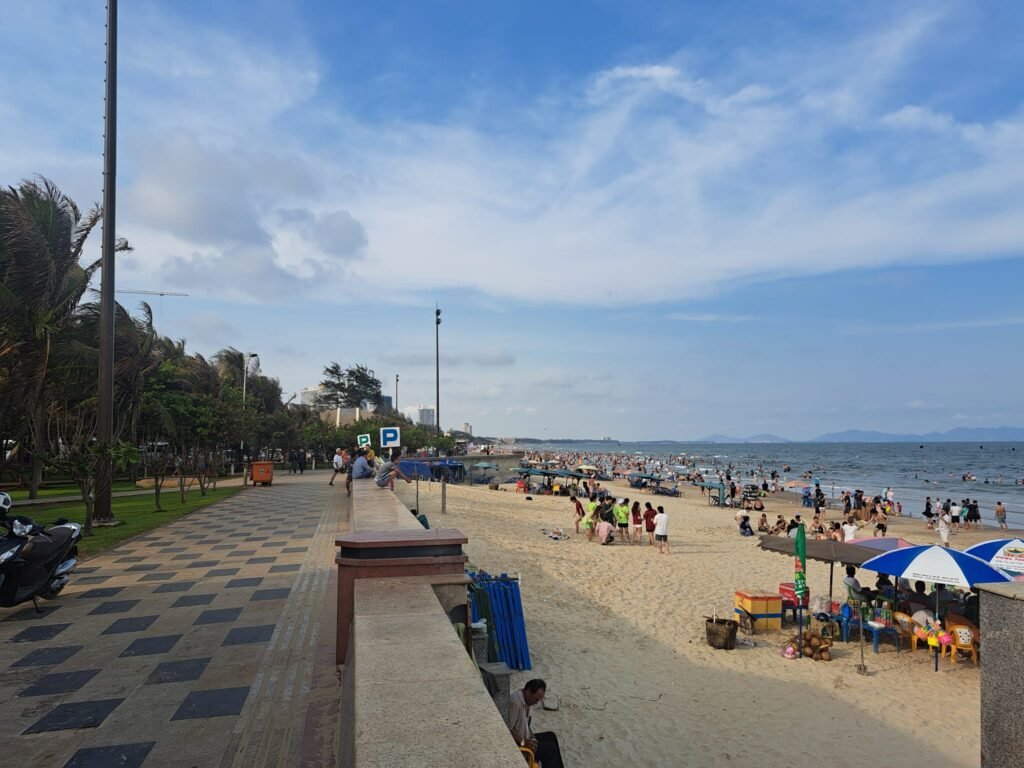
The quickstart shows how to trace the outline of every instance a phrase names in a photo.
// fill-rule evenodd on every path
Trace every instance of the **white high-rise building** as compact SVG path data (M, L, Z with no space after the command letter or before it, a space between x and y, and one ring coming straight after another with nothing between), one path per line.
M299 400L302 405L311 406L317 405L317 397L322 393L322 387L317 386L315 387L307 387L300 390L299 395Z
M415 407L416 415L416 421L418 425L432 427L436 425L436 413L434 408L420 405Z
M461 429L462 432L471 436L473 433L471 424L467 422L463 422Z

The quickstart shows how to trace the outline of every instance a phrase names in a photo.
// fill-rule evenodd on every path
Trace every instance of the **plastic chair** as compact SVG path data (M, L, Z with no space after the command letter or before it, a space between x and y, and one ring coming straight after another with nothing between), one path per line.
M517 480L515 493L528 493L528 487L527 483L523 480Z
M529 767L530 768L539 768L539 765L536 761L535 754L531 748L524 746L520 746L519 750L524 756Z
M917 648L918 639L914 632L915 622L911 616L903 612L895 611L893 613L894 626L897 632L897 642L899 645L903 638L908 638L910 650L915 652Z
M963 651L970 654L974 665L978 666L978 650L977 633L973 628L963 625L954 625L946 628L953 640L952 644L943 645L940 650L940 655L945 655L947 648L949 649L951 663L957 663L958 652Z

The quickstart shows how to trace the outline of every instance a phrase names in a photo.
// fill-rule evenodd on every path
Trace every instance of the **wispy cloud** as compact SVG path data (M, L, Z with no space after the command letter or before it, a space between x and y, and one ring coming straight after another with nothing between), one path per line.
M979 330L1024 325L1024 316L1017 315L999 317L954 319L948 320L898 324L861 325L839 326L838 332L848 335L899 334L910 333L931 333L966 330Z
M703 323L737 323L750 321L756 319L755 316L740 314L696 313L674 312L667 315L667 319L686 322Z

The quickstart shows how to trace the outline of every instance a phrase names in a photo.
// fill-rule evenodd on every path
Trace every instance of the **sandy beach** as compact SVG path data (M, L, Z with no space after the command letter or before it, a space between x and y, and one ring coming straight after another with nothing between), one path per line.
M792 580L791 558L758 550L756 538L740 538L734 527L733 510L707 506L697 489L687 487L683 499L656 497L671 515L671 556L659 556L655 547L617 544L605 548L573 534L572 505L567 498L536 496L530 502L507 486L499 492L480 487L449 486L446 515L441 515L439 485L419 484L419 507L436 527L459 527L469 538L468 552L472 565L491 572L519 573L534 670L514 675L514 683L541 676L561 699L558 712L536 711L534 729L556 731L570 766L758 766L768 768L819 763L831 767L925 765L938 768L979 765L979 671L970 663L941 662L938 673L933 672L933 656L924 650L897 653L890 641L877 656L866 646L867 677L856 674L860 645L837 643L833 662L789 661L778 654L790 631L754 636L756 646L721 652L706 646L703 616L730 614L736 588L776 589L779 583ZM921 543L938 542L919 517L891 519L890 533ZM828 565L808 560L808 582L813 595L828 591ZM794 514L799 510L788 495L767 499L767 514ZM952 545L961 548L999 534L992 529L952 536ZM395 489L407 506L415 506L415 486L398 483ZM568 541L550 541L540 530L560 527L571 535ZM619 495L628 495L628 488L614 484ZM862 581L873 582L874 574L864 571ZM837 595L843 589L837 567Z

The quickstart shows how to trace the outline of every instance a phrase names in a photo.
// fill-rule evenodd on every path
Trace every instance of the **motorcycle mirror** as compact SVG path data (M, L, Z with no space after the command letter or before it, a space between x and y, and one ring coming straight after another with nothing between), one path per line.
M51 525L63 525L68 523L69 521L66 517L61 517L51 523Z

